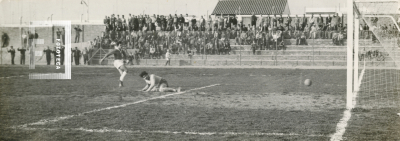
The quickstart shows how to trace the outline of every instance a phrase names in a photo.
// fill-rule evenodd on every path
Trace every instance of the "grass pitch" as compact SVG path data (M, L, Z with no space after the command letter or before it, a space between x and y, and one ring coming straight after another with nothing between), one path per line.
M115 68L87 67L72 67L72 80L28 80L28 73L32 71L25 67L5 66L0 69L1 94L0 99L0 140L308 140L329 140L331 135L336 132L336 125L343 115L345 104L346 75L345 70L310 70L288 69L217 69L171 68L131 68L124 82L125 87L118 88L119 73ZM144 87L145 83L138 75L143 70L164 77L171 87L182 87L186 92L161 98L154 98L174 93L167 93L153 92L149 93L136 91ZM345 136L351 137L356 140L363 140L368 139L356 135L363 129L349 126L358 132L346 132ZM40 72L49 71L55 68L48 66L39 66L34 71ZM304 79L310 79L314 82L312 86L303 86ZM384 139L397 139L392 135ZM129 105L108 109L103 108L116 107L125 104ZM32 124L40 121L44 124ZM377 133L388 131L382 130Z

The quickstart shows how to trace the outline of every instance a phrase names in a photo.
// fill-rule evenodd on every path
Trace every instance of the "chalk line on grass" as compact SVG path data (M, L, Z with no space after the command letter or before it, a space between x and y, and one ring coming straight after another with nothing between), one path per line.
M24 77L26 75L20 75L18 76L12 76L4 77L0 77L0 79L6 79L18 77Z
M149 133L170 134L178 134L199 135L207 136L214 135L237 135L258 136L262 135L267 136L297 136L318 137L328 137L325 135L321 135L315 134L317 135L310 134L312 135L306 135L294 133L275 133L249 132L205 132L185 131L164 131L160 130L152 131L129 130L113 129L106 128L98 129L88 129L80 127L81 128L32 128L28 127L22 128L14 127L14 129L19 129L35 131L39 130L46 131L79 131L95 133L145 133Z
M185 91L174 93L164 95L151 98L138 101L130 103L122 104L123 105L114 106L103 108L97 109L90 111L85 112L74 115L70 115L59 117L58 117L51 119L43 119L37 122L25 124L17 126L18 127L25 127L33 125L44 125L51 122L59 122L57 121L68 119L76 116L80 116L91 113L107 110L119 108L144 102L151 100L164 98L170 96L182 94L191 91L198 90L206 88L216 86L221 84L214 84L212 85L206 86L198 88L196 88Z
M339 141L343 140L343 136L345 132L346 128L351 117L351 109L355 107L356 103L356 98L358 93L356 90L353 94L353 100L352 98L353 103L352 108L347 109L344 112L342 119L341 118L338 124L337 123L336 131L331 137L330 141ZM364 75L365 69L363 69L360 75L359 82L357 87L359 88L360 86Z

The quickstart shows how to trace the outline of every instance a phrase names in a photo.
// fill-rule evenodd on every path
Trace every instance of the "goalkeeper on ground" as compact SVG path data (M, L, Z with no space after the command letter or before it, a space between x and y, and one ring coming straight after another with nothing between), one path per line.
M146 84L146 86L141 90L147 92L151 91L160 92L180 92L180 86L178 89L168 88L168 82L163 78L159 76L153 75L155 74L150 74L150 75L145 71L143 71L139 76L145 80Z

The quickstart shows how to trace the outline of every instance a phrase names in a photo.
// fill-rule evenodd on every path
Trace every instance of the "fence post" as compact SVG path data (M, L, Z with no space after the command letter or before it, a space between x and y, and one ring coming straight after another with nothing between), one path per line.
M100 58L102 58L102 54L101 51L103 51L99 49L100 54ZM103 65L101 63L98 65Z
M315 40L315 36L313 39L313 43L312 47L313 51L312 49L313 61L312 66L314 66L314 56L315 58L314 53L314 48Z
M242 49L240 47L239 60L239 64L241 67L241 57Z

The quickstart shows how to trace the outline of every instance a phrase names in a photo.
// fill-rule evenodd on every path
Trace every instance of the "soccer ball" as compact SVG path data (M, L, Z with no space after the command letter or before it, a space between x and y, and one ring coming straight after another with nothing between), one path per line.
M312 83L310 79L307 79L304 81L304 85L309 86L311 86Z

